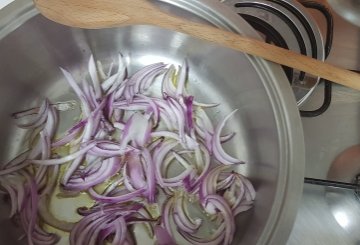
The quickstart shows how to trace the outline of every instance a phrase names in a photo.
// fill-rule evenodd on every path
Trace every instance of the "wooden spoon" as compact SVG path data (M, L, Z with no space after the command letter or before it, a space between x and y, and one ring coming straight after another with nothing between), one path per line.
M44 16L56 22L69 26L89 29L93 29L132 25L155 25L167 29L187 34L197 38L211 42L249 54L261 57L267 60L315 75L348 87L360 90L360 75L356 73L331 65L303 55L256 40L238 35L234 33L203 24L195 23L188 20L165 13L149 2L145 0L34 0L36 6Z

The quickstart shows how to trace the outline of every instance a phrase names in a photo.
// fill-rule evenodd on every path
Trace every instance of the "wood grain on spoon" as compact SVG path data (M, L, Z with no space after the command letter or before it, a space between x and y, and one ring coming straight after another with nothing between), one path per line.
M90 29L95 29L122 26L131 25L153 25L187 34L197 38L211 42L249 54L257 56L276 63L297 69L313 75L321 77L345 86L360 90L360 75L356 73L331 65L303 55L256 40L238 35L234 33L203 24L195 23L163 12L155 6L145 0L38 0L34 0L37 7L44 16L56 22L69 26Z

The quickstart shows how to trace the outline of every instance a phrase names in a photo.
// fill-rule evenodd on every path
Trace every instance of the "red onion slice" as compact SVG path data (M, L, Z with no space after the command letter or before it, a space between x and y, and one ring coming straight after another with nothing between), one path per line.
M102 183L109 178L117 174L118 172L121 168L121 163L119 158L117 157L112 157L112 158L104 160L105 161L98 163L101 165L100 169L95 172L91 175L88 175L82 178L71 178L68 183L64 186L65 189L73 191L83 191Z
M256 193L250 182L240 174L229 170L228 165L233 165L241 162L224 151L222 144L232 139L235 133L220 135L223 128L235 111L226 117L215 127L204 108L217 106L218 104L197 102L187 91L186 85L188 81L189 67L186 59L177 72L174 66L158 63L144 67L128 78L125 61L120 53L117 62L117 71L111 63L108 73L91 55L88 65L90 81L83 79L80 87L69 72L60 68L65 78L81 103L82 113L78 121L61 138L54 140L58 125L57 104L52 104L46 98L41 106L13 114L19 126L31 130L30 135L31 144L28 150L1 167L0 172L0 184L9 195L11 200L11 216L18 214L30 244L55 244L60 238L43 230L39 223L44 222L70 232L70 244L97 244L101 243L126 244L134 244L129 228L138 223L145 223L150 230L150 236L156 235L158 245L175 244L174 237L176 231L186 240L192 244L231 244L235 230L234 217L252 207ZM75 192L86 191L96 203L90 208L79 208L78 213L84 217L75 225L57 220L47 211L43 200L47 199L58 183L61 174L62 190ZM201 209L214 217L217 228L209 237L201 237L198 233L204 221L190 216L188 197L199 202ZM71 153L59 158L56 153L61 151L67 147ZM61 164L66 164L64 173L60 174ZM153 207L162 206L160 215ZM108 181L108 185L103 191L101 184ZM159 77L161 87L154 86ZM38 208L39 198L43 207ZM162 193L168 200L162 201ZM176 230L171 227L173 222L176 226Z
M142 115L139 113L134 113L130 118L125 125L121 140L121 148L124 149L130 141L134 141L132 142L136 144L136 146L144 146L150 137L151 125L149 121L149 117L144 115Z
M170 235L164 228L159 225L156 225L154 229L155 230L155 234L157 241L156 245L172 245L176 244L176 243Z
M238 111L236 110L235 110L223 119L215 129L213 141L213 153L217 160L224 164L229 165L239 163L243 163L243 162L236 158L232 157L226 153L222 147L221 142L220 136L221 132L224 127L226 122Z
M178 96L185 95L185 82L186 84L189 69L188 68L188 63L186 59L185 59L181 67L180 68L179 75L178 73L177 80L176 95Z
M229 244L231 243L234 236L235 228L235 223L234 218L232 214L232 212L230 208L226 202L221 196L215 195L210 195L206 197L205 196L204 205L206 210L207 204L211 204L216 207L217 210L221 213L224 220L225 221L223 221L226 225L225 229L224 244Z
M168 96L175 97L176 97L176 89L173 83L173 79L176 71L174 66L172 65L171 65L166 72L163 78L162 83L162 91L164 98Z
M64 157L57 159L39 160L32 160L30 161L34 164L45 165L54 165L63 164L67 162L71 161L77 158L82 155L88 151L96 145L96 142L92 142L88 144L88 145L74 153L68 155Z
M69 84L72 88L80 100L81 101L82 109L83 113L84 111L85 116L89 116L90 114L90 110L87 99L86 98L83 92L79 86L75 81L73 77L69 72L62 68L60 68L60 69L65 77Z
M40 108L36 116L32 118L29 122L25 123L16 122L17 126L24 129L29 129L38 127L44 124L47 119L48 111L50 103L49 102L46 98L40 107Z
M18 204L17 203L18 198L17 197L15 190L9 185L5 182L1 182L2 187L6 190L10 197L11 203L11 210L9 216L10 218L14 216L17 210L17 209L21 209L17 207L20 207L22 202L20 202L20 205Z
M155 174L157 183L162 187L164 187L164 182L162 178L161 169L161 165L166 156L174 147L178 145L178 143L177 142L165 141L167 142L163 142L161 146L158 148L154 150L153 159L154 162L156 167L156 171Z
M91 196L96 200L100 202L109 203L120 203L129 202L135 200L143 195L146 190L147 189L142 189L136 190L130 193L124 194L120 196L105 196L101 195L96 192L91 188L88 191Z
M181 229L184 231L188 233L193 234L199 229L202 223L202 221L198 218L194 220L191 218L187 209L184 196L182 196L176 200L174 207L174 220L176 224L181 223L182 225L185 229ZM179 230L180 229L182 227L178 226Z
M151 154L148 149L143 149L142 152L142 159L146 166L147 166L146 170L147 188L147 194L148 202L151 204L155 203L156 199L156 180L155 165L152 158Z
M91 78L93 85L93 86L95 93L96 99L100 99L102 95L102 90L101 88L99 79L96 64L93 55L91 55L88 66L89 72L89 74Z

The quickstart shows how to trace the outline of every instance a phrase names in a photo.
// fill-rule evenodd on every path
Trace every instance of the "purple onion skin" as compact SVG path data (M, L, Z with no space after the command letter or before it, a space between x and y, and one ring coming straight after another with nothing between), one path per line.
M59 236L44 231L40 225L42 221L38 214L39 198L52 192L60 175L63 189L74 192L86 191L95 203L91 208L79 208L78 213L83 217L74 227L70 234L70 245L110 243L117 244L135 244L130 231L134 223L146 223L150 225L158 245L175 245L175 231L192 244L231 244L235 233L234 217L252 207L256 194L251 182L239 173L230 170L230 168L244 162L224 151L223 143L230 141L236 133L220 135L227 121L235 114L236 110L226 116L215 128L204 109L218 105L197 102L186 90L190 65L186 59L177 73L175 67L160 63L149 65L141 69L128 78L126 64L120 53L117 66L107 72L100 70L92 55L88 63L89 79L83 81L80 86L70 72L60 68L66 80L78 98L81 105L82 113L79 120L70 127L60 139L54 139L59 123L56 108L46 98L40 106L11 114L18 127L32 131L33 144L28 150L0 167L0 184L10 197L12 207L10 216L19 216L29 244L56 244L59 240ZM198 237L197 233L203 222L188 215L186 200L190 196L198 201L204 212L219 216L220 224L211 237ZM162 77L160 96L154 97L150 92L155 80ZM148 209L152 204L161 204L160 217L152 217ZM169 176L168 169L171 164L177 164L184 169L175 176ZM69 146L71 152L64 156L59 156L53 152L65 146ZM115 179L117 181L108 185L105 191L99 191L96 187L104 182ZM164 203L159 203L159 195L162 191L168 196ZM62 164L69 164L62 176L59 169ZM171 226L172 221L176 226L175 230Z

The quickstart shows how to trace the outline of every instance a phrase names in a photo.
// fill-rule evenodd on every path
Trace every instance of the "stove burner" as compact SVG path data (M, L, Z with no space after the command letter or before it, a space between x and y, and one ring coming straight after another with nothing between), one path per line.
M332 46L334 29L333 18L332 14L330 12L327 7L319 3L312 1L302 1L301 4L307 8L316 10L320 12L324 17L326 21L326 30L325 53L325 59L329 56ZM312 111L305 111L301 110L300 113L302 117L315 117L320 115L324 113L329 107L331 103L332 93L332 83L324 79L320 79L320 83L324 82L324 95L323 104L319 108Z
M251 24L252 27L260 33L263 34L264 38L267 43L271 43L277 46L287 49L289 49L288 45L282 35L271 25L266 22L251 15L247 14L240 14L247 22ZM292 81L294 78L294 74L293 69L289 67L283 66L283 68L289 81ZM299 79L303 78L305 76L300 76Z
M311 16L301 4L294 0L222 0L230 6L262 35L267 42L272 43L278 46L289 49L295 52L322 60L325 58L324 46L320 30ZM308 98L320 80L320 79L300 71L287 67L283 68L292 86L297 102L299 106Z
M313 1L300 1L301 4L294 0L220 0L230 6L262 35L267 43L271 43L277 46L289 49L299 53L323 60L327 57L330 52L332 46L333 30L333 20L330 11L323 5ZM301 71L294 70L291 68L283 66L284 71L289 81L292 85L299 108L310 95L318 83L324 83L324 98L323 105L318 109L311 111L300 111L302 117L315 117L325 112L330 105L332 92L331 83L322 79L314 77ZM307 13L306 8L317 10L323 15L327 23L325 44L321 37L321 33L312 16Z

